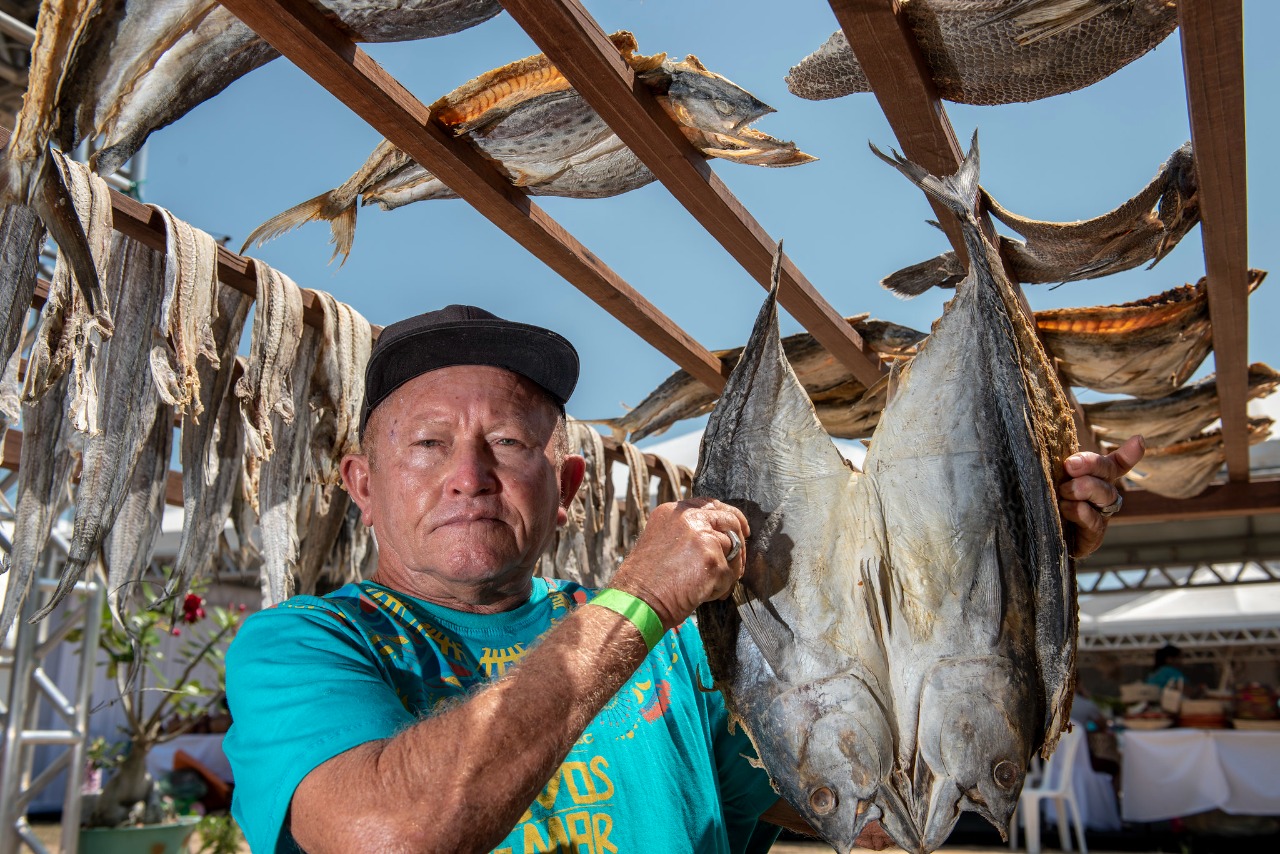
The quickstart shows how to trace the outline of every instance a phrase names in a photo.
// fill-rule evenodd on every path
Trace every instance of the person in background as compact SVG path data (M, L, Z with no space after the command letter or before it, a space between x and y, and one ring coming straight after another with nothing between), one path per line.
M1185 675L1179 667L1181 663L1181 649L1171 644L1167 644L1156 651L1154 661L1154 668L1147 676L1145 680L1147 684L1163 688L1173 681L1180 680L1185 681Z

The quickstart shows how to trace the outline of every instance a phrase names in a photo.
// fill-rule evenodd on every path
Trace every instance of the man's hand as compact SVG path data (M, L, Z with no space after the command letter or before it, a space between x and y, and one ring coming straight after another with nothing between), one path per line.
M664 504L654 509L643 532L609 585L637 596L653 607L666 629L678 626L702 603L727 596L745 568L745 544L750 532L746 518L737 508L710 498L691 498L679 502ZM733 536L743 544L731 563L726 557L733 549Z
M1064 469L1069 478L1059 486L1060 511L1064 519L1076 525L1073 557L1084 558L1100 546L1107 527L1107 519L1099 510L1115 503L1119 495L1116 485L1142 458L1145 452L1145 440L1140 436L1133 436L1113 452L1105 456L1089 452L1081 452L1071 456L1064 462Z

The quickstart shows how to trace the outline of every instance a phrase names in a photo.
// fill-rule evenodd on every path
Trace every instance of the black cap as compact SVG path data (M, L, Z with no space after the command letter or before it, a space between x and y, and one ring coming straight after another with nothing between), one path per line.
M546 328L506 320L475 306L451 305L442 309L418 315L387 326L376 341L366 369L365 398L360 421L360 433L362 437L371 412L400 386L419 375L441 368L460 365L487 365L503 368L528 378L547 392L560 406L565 406L575 387L580 372L577 351L565 338Z

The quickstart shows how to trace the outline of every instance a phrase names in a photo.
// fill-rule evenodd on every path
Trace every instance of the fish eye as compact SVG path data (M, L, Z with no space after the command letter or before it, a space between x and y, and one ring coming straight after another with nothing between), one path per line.
M717 111L723 115L729 115L732 111L731 105L727 102L721 99L714 99L713 104Z
M996 765L993 770L993 777L998 786L1007 790L1012 788L1016 781L1018 776L1017 766L1011 761L1007 760L1003 760Z
M810 794L809 801L811 807L818 815L825 815L831 812L837 805L838 799L836 795L830 788L824 787L819 787Z

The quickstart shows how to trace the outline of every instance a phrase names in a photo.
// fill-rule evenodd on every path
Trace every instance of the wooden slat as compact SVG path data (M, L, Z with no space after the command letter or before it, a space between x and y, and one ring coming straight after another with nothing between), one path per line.
M1249 480L1247 428L1248 249L1242 0L1180 0L1178 8L1192 140L1198 179L1210 317L1212 324L1215 364L1228 476L1233 481Z
M964 154L921 55L918 45L901 12L899 0L830 0L831 7L906 157L934 174L946 175L955 173L961 165ZM1059 369L1059 379L1072 407L1081 448L1097 452L1100 448L1085 413ZM968 261L958 221L952 212L930 198L938 221L960 259ZM989 216L982 211L982 227L994 243L997 235ZM1006 261L1005 273L1016 286L1020 285ZM1023 295L1020 302L1029 318L1033 312Z
M1189 499L1170 499L1142 490L1130 490L1125 493L1123 510L1111 519L1112 525L1127 525L1153 522L1229 516L1243 516L1280 513L1280 480L1257 480L1249 482L1233 481L1210 487L1200 495Z
M0 459L0 468L17 471L20 464L23 436L22 432L15 429L9 429L5 435L3 443L3 453ZM181 472L171 470L167 475L165 503L172 506L183 506L182 477ZM74 478L78 480L78 473Z
M431 172L469 204L621 322L716 392L723 389L725 379L720 361L650 303L506 179L464 139L456 139L432 120L428 109L358 47L341 29L305 0L227 0L223 4L263 38L399 148Z
M765 289L770 287L771 260L776 243L719 178L613 46L605 32L577 0L502 0L503 6L607 124L693 216ZM884 369L879 358L789 259L784 259L778 301L839 361L868 387L879 379Z

